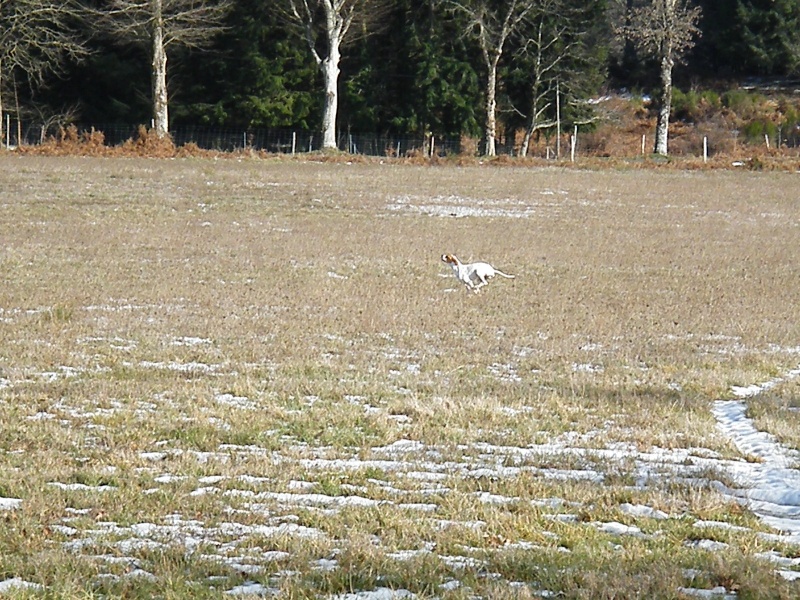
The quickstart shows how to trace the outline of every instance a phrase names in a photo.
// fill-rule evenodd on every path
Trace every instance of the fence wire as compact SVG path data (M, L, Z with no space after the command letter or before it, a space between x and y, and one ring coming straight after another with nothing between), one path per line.
M322 133L285 129L239 129L196 126L182 126L170 130L170 136L177 147L195 143L201 149L228 152L251 150L285 154L314 152L321 149ZM441 156L461 153L461 139L433 138L410 138L340 132L337 141L338 149L345 152L373 156L404 156L414 153L435 154ZM35 124L17 124L12 122L3 135L2 144L10 146L43 144L48 138L59 137L58 129L48 128ZM139 125L78 123L74 125L80 137L93 132L102 132L106 146L117 146L137 137Z
M240 129L200 126L181 126L170 130L170 136L177 147L193 144L202 149L223 152L251 150L279 154L301 154L321 150L322 136L320 132L286 129ZM476 155L479 149L476 142L469 142L466 148L461 139L431 136L417 138L343 132L338 133L337 146L340 151L370 156L449 156L465 154ZM679 145L671 149L673 154L702 156L706 150L710 154L729 152L739 144L754 144L795 149L800 147L800 123L796 126L783 128L772 137L761 135L760 139L747 140L740 137L738 130L712 134L707 138L699 129L683 137ZM570 158L580 154L614 155L622 149L616 148L608 154L596 136L577 133L574 143L570 135L564 134L560 146L552 138L532 149L530 156ZM60 129L31 123L7 121L3 129L0 144L6 147L43 144L48 138L58 138ZM103 143L111 148L138 137L139 125L119 124L78 123L74 125L79 136L85 136L94 131L103 133ZM497 141L497 154L502 155L516 155L520 146L514 140L501 137ZM650 153L653 139L642 139L640 151L638 141L619 154L626 156Z

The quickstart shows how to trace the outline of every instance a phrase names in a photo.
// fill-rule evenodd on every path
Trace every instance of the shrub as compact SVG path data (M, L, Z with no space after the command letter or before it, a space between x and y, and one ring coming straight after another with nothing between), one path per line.
M693 90L684 93L676 87L673 92L673 116L677 119L693 122L697 122L706 118L721 108L721 100L718 94L711 90L707 90L699 92Z
M764 143L765 134L771 140L775 140L778 133L778 128L776 124L764 118L748 121L741 129L742 136L747 143L756 143L754 144Z

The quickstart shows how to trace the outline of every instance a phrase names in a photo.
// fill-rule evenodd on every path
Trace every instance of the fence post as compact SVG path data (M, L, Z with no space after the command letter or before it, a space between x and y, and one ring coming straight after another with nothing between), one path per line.
M571 162L575 162L575 153L577 141L577 133L578 127L576 126L578 125L574 126L574 132L572 136L571 137Z
M646 134L643 134L642 137L641 148L641 152L642 156L644 156L646 152Z
M432 133L431 137L430 150L430 155L431 159L434 155L435 151L435 137Z
M6 149L9 150L10 148L10 115L8 112L6 115Z
M766 148L769 149L770 147L769 137L768 134L765 134L764 136L765 140Z
M560 161L561 153L561 129L560 106L560 98L559 83L557 79L556 86L556 125L557 129L556 134L556 159Z
M292 156L294 156L296 151L296 132L292 131L292 139L291 152Z
M708 158L708 140L707 136L704 136L703 141L703 159L704 163L706 163Z

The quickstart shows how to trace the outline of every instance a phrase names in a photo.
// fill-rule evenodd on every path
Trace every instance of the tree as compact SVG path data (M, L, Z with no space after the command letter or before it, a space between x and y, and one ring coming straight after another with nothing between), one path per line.
M121 42L149 46L151 62L151 98L154 129L158 136L167 135L169 130L169 98L167 84L167 51L173 46L183 46L193 48L201 48L209 44L215 36L224 30L223 19L232 6L230 0L111 0L108 8L99 13L103 27Z
M474 57L467 55L470 48L458 31L456 22L441 9L441 5L433 0L394 0L389 14L384 18L385 28L369 37L356 53L351 53L343 59L342 73L346 80L340 104L341 122L357 131L368 131L394 136L412 136L422 138L433 135L437 141L460 138L462 134L479 135L480 89L478 78L472 65Z
M60 72L67 60L72 59L79 60L89 53L76 27L83 14L82 7L74 0L2 0L0 4L0 140L3 136L3 95L10 87L16 88L14 73L23 74L30 86L34 88L43 85L48 75Z
M703 51L708 55L703 57L712 69L721 69L734 74L754 75L791 76L800 74L800 4L795 0L697 0L703 9Z
M527 155L532 136L539 130L554 127L554 106L557 96L565 98L571 108L579 104L578 99L596 91L604 74L603 67L606 59L605 46L601 41L602 28L606 23L604 19L605 3L594 0L540 0L527 19L528 23L521 29L513 67L509 74L509 95L518 108L517 112L524 118L525 131L520 150L521 157Z
M697 25L700 15L700 8L690 6L690 0L647 0L645 4L631 9L628 14L628 22L618 30L621 35L633 41L638 48L653 56L659 61L660 67L661 97L657 122L655 153L666 156L668 152L668 131L672 97L672 79L674 66L694 44L694 37L701 35Z
M257 127L285 127L310 129L321 112L321 99L316 92L318 85L318 69L305 47L298 44L287 28L280 0L237 0L226 20L227 30L216 38L213 46L201 62L193 51L177 53L172 63L179 65L179 72L172 81L181 91L180 103L173 100L171 110L173 124L213 124L248 128Z
M289 0L289 17L299 26L323 78L324 100L322 123L323 149L333 149L337 147L336 125L339 97L338 86L342 46L347 41L351 41L359 35L367 35L372 24L379 22L380 16L386 6L382 0ZM360 27L352 27L357 22Z
M509 38L518 31L527 16L537 5L540 0L442 0L451 11L466 21L466 31L477 39L486 71L485 102L484 154L488 156L496 156L497 114L497 97L498 67Z

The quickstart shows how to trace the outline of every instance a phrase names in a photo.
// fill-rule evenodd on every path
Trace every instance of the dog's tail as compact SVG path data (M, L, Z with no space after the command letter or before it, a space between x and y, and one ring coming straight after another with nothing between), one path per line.
M495 273L502 276L503 277L511 279L515 279L515 275L513 275L507 274L499 270L495 269Z

